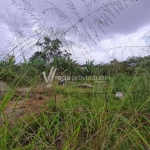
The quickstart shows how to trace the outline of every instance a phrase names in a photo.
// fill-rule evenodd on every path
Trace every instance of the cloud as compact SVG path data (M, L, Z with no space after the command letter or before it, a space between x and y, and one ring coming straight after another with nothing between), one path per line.
M63 41L64 47L73 52L74 58L79 61L83 62L88 59L92 60L94 59L96 63L102 62L107 62L116 57L120 60L126 59L129 56L134 55L141 54L141 49L136 50L137 48L125 47L128 46L133 46L146 45L145 41L142 38L143 34L149 30L150 24L149 18L150 10L149 8L150 4L150 0L139 0L134 2L134 0L127 0L121 1L111 0L112 3L116 2L116 7L114 8L110 2L110 0L104 0L100 1L98 0L94 0L92 4L90 0L86 0L80 1L72 0L72 3L65 0L64 1L56 0L42 1L44 0L34 1L26 0L27 3L21 0L13 0L17 3L11 4L12 0L2 0L4 7L0 6L1 14L4 14L8 8L10 13L8 17L13 18L12 23L11 25L7 17L8 22L3 22L3 24L0 24L1 29L5 27L6 33L2 32L4 38L1 37L0 40L7 41L12 41L12 45L10 48L11 51L13 45L17 45L18 41L22 41L36 33L38 35L31 39L31 41L36 41L40 37L45 35L49 35L52 39L58 37ZM101 8L99 13L93 13L98 7ZM101 21L98 28L97 24L97 20ZM106 8L110 7L110 14ZM87 15L84 21L81 19ZM95 22L92 18L97 18ZM89 15L91 12L92 17ZM111 14L113 13L115 17ZM79 22L79 17L81 20ZM106 35L103 33L105 31ZM75 24L75 26L71 25Z
M106 39L102 41L99 44L97 48L90 53L91 57L94 58L96 64L97 63L104 62L108 63L109 61L114 59L116 58L120 61L122 61L132 56L143 56L150 55L150 47L147 45L146 44L144 38L143 40L144 35L150 28L150 24L141 28L135 32L127 35L116 34L112 39Z

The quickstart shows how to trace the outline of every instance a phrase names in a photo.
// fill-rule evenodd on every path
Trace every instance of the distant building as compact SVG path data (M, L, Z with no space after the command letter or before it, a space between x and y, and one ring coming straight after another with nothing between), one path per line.
M83 70L88 68L85 66L87 65L80 65L80 69L84 69Z

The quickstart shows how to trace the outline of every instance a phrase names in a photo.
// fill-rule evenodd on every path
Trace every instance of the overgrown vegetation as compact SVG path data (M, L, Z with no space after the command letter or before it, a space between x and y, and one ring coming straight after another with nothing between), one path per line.
M57 68L57 75L63 76L61 75L76 76L84 76L82 77L91 76L123 76L146 75L146 76L150 74L150 64L149 59L150 61L150 56L140 57L131 57L124 61L119 62L119 61L115 59L106 64L105 63L95 64L94 65L94 61L88 61L84 64L82 65L78 63L71 58L71 54L66 51L60 50L60 46L61 42L57 39L53 41L52 42L52 46L48 45L49 43L43 42L43 43L47 44L47 46L41 47L43 51L38 51L34 53L28 61L27 60L23 63L18 64L14 62L13 57L8 60L10 61L1 60L0 65L0 80L6 82L11 83L16 80L14 79L20 79L18 83L22 85L25 84L25 85L31 83L32 79L35 78L39 78L39 80L43 80L43 76L41 74L44 70L48 74L52 66ZM49 38L44 38L47 40L51 41L50 40ZM38 44L38 45L42 46L42 44Z
M33 31L37 37L33 36L37 42L32 45L23 42L18 45L9 53L8 58L0 61L0 81L7 83L10 88L8 91L0 91L0 150L32 150L115 150L126 150L130 149L141 150L146 150L150 148L150 82L150 56L140 57L131 57L124 61L120 61L114 59L108 63L104 63L96 64L92 61L87 60L85 64L81 64L74 60L73 54L71 50L73 46L80 49L85 50L88 46L89 50L91 42L95 43L100 40L96 30L100 30L105 34L104 27L108 26L113 23L111 16L115 19L115 13L120 14L124 9L128 7L127 2L135 2L131 0L117 1L100 6L95 7L96 0L89 3L84 0L83 1L87 15L81 17L72 1L70 0L66 5L72 15L78 18L77 22L72 22L69 17L52 3L46 2L49 7L43 10L43 16L50 12L55 15L55 19L59 21L57 24L59 28L46 27L46 25L30 4L23 0L23 3L17 3L16 0L11 1L15 4L24 15L28 16L29 22L33 23L37 31ZM52 66L57 68L56 76L70 76L70 80L66 82L65 86L59 86L57 80L53 80L51 89L47 88L42 73L44 70L48 74ZM24 53L22 53L23 60L18 63L15 58L15 50L17 46L21 52L24 46L26 54L35 48L40 48L35 52L27 60ZM92 88L82 88L78 86L83 83L92 84ZM91 80L87 78L96 76L100 77L105 76L102 80ZM122 92L124 96L120 99L114 95L118 92ZM6 113L7 108L12 106L12 102L14 102L13 111ZM45 101L44 106L36 107L42 100ZM15 115L22 109L26 110L20 115ZM22 90L30 87L31 91L24 91ZM18 34L26 34L18 29ZM19 107L18 103L23 101L23 105ZM75 41L78 36L79 41ZM83 77L74 79L73 77ZM29 104L25 105L26 100ZM92 20L95 23L91 24ZM18 94L18 89L21 90Z
M147 149L150 147L149 138L150 124L149 120L150 104L150 98L147 90L150 90L149 78L143 77L134 77L120 76L119 78L111 77L107 78L106 82L101 82L92 89L83 89L77 88L78 82L70 82L65 87L56 85L53 87L56 94L61 96L56 102L51 97L48 102L49 109L37 114L31 113L30 115L25 113L24 117L19 120L15 119L14 123L6 119L0 131L2 137L0 140L2 149L84 149L124 149L122 150L131 149ZM125 92L125 97L121 100L115 97L113 93L119 90ZM7 101L8 97L7 95L3 101ZM95 83L90 80L91 85ZM140 87L147 87L144 89Z

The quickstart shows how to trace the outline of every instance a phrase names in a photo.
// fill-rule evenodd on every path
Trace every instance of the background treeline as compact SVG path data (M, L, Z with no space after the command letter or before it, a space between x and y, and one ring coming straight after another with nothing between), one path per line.
M121 62L116 59L113 60L108 63L106 63L94 64L94 61L88 61L83 65L80 64L72 59L72 54L70 53L66 50L64 50L61 41L58 39L52 40L48 37L44 37L43 41L39 42L39 40L36 44L37 47L38 45L41 49L40 51L36 51L27 61L24 57L24 62L18 63L15 62L15 56L11 55L6 59L1 60L0 63L0 81L3 81L9 83L16 83L17 80L19 85L20 84L30 84L38 79L39 82L42 82L43 78L42 73L44 70L48 74L52 66L57 68L57 72L56 75L85 76L90 76L94 75L101 76L127 75L131 76L134 75L148 75L150 72L150 54L149 56L141 57L131 57L126 60Z

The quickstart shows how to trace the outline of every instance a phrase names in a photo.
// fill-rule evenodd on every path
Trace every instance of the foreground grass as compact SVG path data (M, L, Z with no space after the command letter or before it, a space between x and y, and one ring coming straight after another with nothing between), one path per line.
M83 89L76 88L77 83L71 84L66 87L55 86L55 92L60 95L59 100L50 99L48 103L50 110L43 111L39 114L35 116L34 112L29 115L25 115L21 120L17 120L13 123L11 123L6 119L0 130L0 149L5 150L10 149L21 150L23 149L28 150L32 149L45 150L67 150L72 149L77 150L110 150L125 150L129 149L142 150L146 150L150 148L150 98L149 93L144 90L149 90L149 79L144 78L134 78L130 79L125 77L118 80L111 78L100 86L103 88ZM127 92L123 100L116 99L112 93L118 91ZM10 98L8 93L2 104L6 105ZM106 94L95 94L97 93L108 93Z
M58 149L76 149L90 150L97 149L124 149L122 150L131 149L148 149L150 146L149 140L150 142L150 126L149 115L137 113L117 113L113 114L110 112L101 111L103 112L96 113L89 111L84 112L70 111L56 111L58 112L43 113L39 116L33 116L29 118L25 118L11 126L6 122L3 126L0 131L2 137L0 140L1 149L49 149L53 150Z

